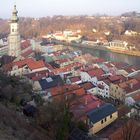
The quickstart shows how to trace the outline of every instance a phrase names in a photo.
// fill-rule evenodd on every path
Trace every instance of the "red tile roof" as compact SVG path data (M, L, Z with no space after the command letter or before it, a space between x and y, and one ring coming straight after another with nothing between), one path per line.
M56 33L55 36L64 36L64 35L60 33Z
M81 83L80 86L84 88L86 90L92 89L94 86L91 82L84 82L86 83Z
M140 101L140 92L137 93L131 97L136 101Z
M36 61L31 58L24 58L26 59L22 60L10 63L11 64L4 65L4 69L9 71L12 70L13 65L14 66L18 66L18 68L20 68L26 65L31 69L31 70L40 68L45 67L45 65L43 61L42 60L38 61Z
M54 61L58 64L62 64L63 63L71 61L68 59L61 59L59 60Z
M23 50L29 47L30 45L30 40L23 40L21 43L21 49Z
M132 119L118 119L113 123L96 134L103 138L106 138L110 140L124 140L126 136L125 134L129 134L129 140L138 140L140 136L140 126L137 124L139 124L138 121L135 120L131 118Z
M111 63L104 63L108 68L112 68L113 66L113 64Z
M48 90L50 91L52 96L56 96L62 94L73 94L73 93L78 95L82 95L86 93L85 92L82 88L81 89L79 85L75 84L73 85L65 85L51 88Z
M121 117L119 118L123 117L130 112L131 112L131 109L127 106L123 105L119 107L118 110L118 117Z
M42 70L44 71L33 72L35 73L31 73L24 75L26 76L30 79L36 81L42 79L44 77L48 77L49 75L53 75L53 73L48 71L49 70Z
M74 117L81 120L83 118L85 118L87 112L96 108L102 105L103 103L101 100L92 95L86 94L82 96L81 96L76 100L73 101L70 106L71 106L70 109L71 111L74 115Z
M128 66L128 64L127 63L119 62L110 62L114 65L115 65L116 68L121 69L122 69Z
M32 49L30 49L25 52L21 54L21 56L26 57L32 54L33 53Z
M28 65L29 69L30 69L32 70L37 69L45 67L45 64L43 60L38 60L40 61L28 62Z
M124 76L120 75L112 75L114 76L109 76L108 79L113 83L118 81L122 82L126 80L126 78Z
M112 84L111 83L109 79L103 79L102 81L108 85Z
M126 93L126 94L137 90L140 89L140 82L135 79L132 79L128 80L122 83L119 83L119 87L121 87Z
M53 70L55 69L50 65L51 64L45 63L45 65L48 69L52 71Z
M13 65L14 66L18 66L18 68L20 68L28 64L28 63L32 63L35 61L31 58L24 58L26 59L22 60L10 63L11 64L7 64L3 66L4 70L8 71L12 70Z
M71 71L74 65L68 65L63 68L57 68L53 70L52 71L56 74L64 73L67 72Z
M86 72L92 77L96 76L97 77L101 77L104 73L104 71L100 68L95 68L97 69L93 69Z
M105 60L101 58L96 58L98 59L95 59L91 62L96 63L101 63L105 62Z
M103 85L99 84L98 83L98 88L102 89L102 91L105 87Z
M80 76L77 76L69 78L72 83L74 83L81 80Z
M136 72L134 71L140 70L138 67L133 66L129 66L123 69L125 70L125 71L129 73Z
M140 81L140 73L139 73L133 77L139 81Z

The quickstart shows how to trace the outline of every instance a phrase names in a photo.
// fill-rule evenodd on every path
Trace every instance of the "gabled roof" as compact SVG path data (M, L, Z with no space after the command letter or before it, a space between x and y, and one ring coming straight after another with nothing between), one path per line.
M105 60L101 58L96 58L98 59L95 59L91 62L96 63L101 63L105 62Z
M125 81L126 79L124 76L120 75L112 75L114 76L109 76L108 78L112 83L121 82Z
M91 82L86 82L78 84L86 90L89 90L95 87Z
M70 106L71 106L70 108L71 112L73 112L75 118L80 119L84 117L82 116L86 116L86 113L98 107L99 105L100 107L103 103L102 101L94 96L89 94L84 94L86 95L81 96L72 102Z
M110 68L114 67L112 63L108 62L109 63L104 63L104 65L108 67L109 68Z
M125 91L127 92L125 93L129 93L137 90L140 89L140 82L135 79L132 79L128 80L122 83L119 83L119 87L120 87Z
M96 76L97 77L101 77L104 73L104 71L102 69L98 68L94 69L92 69L86 72L92 77Z
M108 80L107 78L103 80L102 81L109 86L111 84L110 80Z
M32 49L30 49L21 54L21 56L26 57L27 57L33 53Z
M139 82L140 80L140 73L139 73L134 76L132 77L138 80Z
M140 68L139 68L135 66L127 66L129 67L125 67L124 70L128 73L132 73L136 71L140 70Z
M68 65L62 68L57 68L53 70L52 71L56 74L64 73L67 72L71 72L71 71L74 66L73 64L69 65Z
M136 101L140 101L140 92L138 92L131 97Z
M95 109L87 113L88 118L93 122L91 123L95 123L112 114L118 110L112 105L113 104L107 103L103 105L102 106Z
M21 43L21 49L23 50L29 47L30 45L30 40L23 40Z
M29 69L33 70L36 69L45 67L45 65L43 61L44 60L38 60L40 61L28 62L28 65Z
M98 88L102 89L102 90L106 87L104 85L98 84Z
M70 77L69 79L72 83L76 82L81 81L81 80L80 76L76 76L74 77Z
M43 78L43 77L47 77L51 75L53 75L53 73L48 71L49 70L42 70L44 71L40 71L27 74L25 76L32 80L37 81Z
M60 64L65 63L71 61L68 59L61 59L54 61L58 64Z
M53 87L63 85L63 81L59 75L55 75L47 78L44 78L40 80L39 81L39 82L41 86L42 90L46 90Z
M22 60L10 63L3 66L4 70L10 71L10 69L11 71L13 66L18 66L20 68L28 64L28 63L32 63L35 61L31 58L24 58L26 59Z
M82 88L79 88L81 87L76 84L73 85L62 85L55 87L50 88L49 91L50 91L52 96L56 96L62 94L74 94L72 93L77 94L78 94L79 91L81 95L82 94L85 94L85 90L84 92Z
M14 66L18 66L18 68L21 68L27 65L29 68L30 70L31 68L31 70L45 67L45 65L43 61L42 60L36 61L31 58L25 58L24 60L20 60L20 61L13 62L9 64L4 65L4 69L9 71L12 70L13 65Z
M127 114L131 112L131 109L127 106L123 105L119 107L118 110L118 117L123 117Z
M129 66L127 63L119 62L110 62L118 69L122 69Z

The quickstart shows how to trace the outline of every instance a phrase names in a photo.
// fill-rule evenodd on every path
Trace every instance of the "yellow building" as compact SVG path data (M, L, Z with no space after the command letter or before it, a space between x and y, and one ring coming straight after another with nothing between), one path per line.
M117 84L115 84L111 83L110 88L110 95L113 99L117 99L121 101L124 101L125 99L125 94L126 94L122 88Z
M110 88L110 97L114 98L112 99L117 99L123 102L125 102L126 97L132 96L134 94L139 91L140 91L140 84L138 80L134 79L129 79L131 80L126 80L125 82L121 82L116 84L111 83Z
M117 110L112 104L108 103L107 103L103 105L102 106L95 109L87 113L88 121L89 128L89 132L90 134L94 134L98 132L113 122L118 118L118 114Z

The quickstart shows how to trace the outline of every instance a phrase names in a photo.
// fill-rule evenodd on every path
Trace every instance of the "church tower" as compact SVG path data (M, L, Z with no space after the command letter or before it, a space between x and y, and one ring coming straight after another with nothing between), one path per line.
M9 56L13 56L17 57L20 56L21 52L20 43L20 37L19 30L18 19L19 21L17 14L18 12L16 8L16 5L14 5L14 8L12 14L10 25L10 33L8 39L8 46L9 44L8 49L8 54Z

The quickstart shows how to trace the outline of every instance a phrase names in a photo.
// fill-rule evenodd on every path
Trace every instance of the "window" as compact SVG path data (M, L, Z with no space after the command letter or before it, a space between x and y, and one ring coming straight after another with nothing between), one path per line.
M107 119L105 117L104 121L105 119L105 123Z
M110 118L112 118L112 115L110 115Z
M103 124L103 120L102 119L101 124Z
M14 29L12 29L12 32L14 32Z

